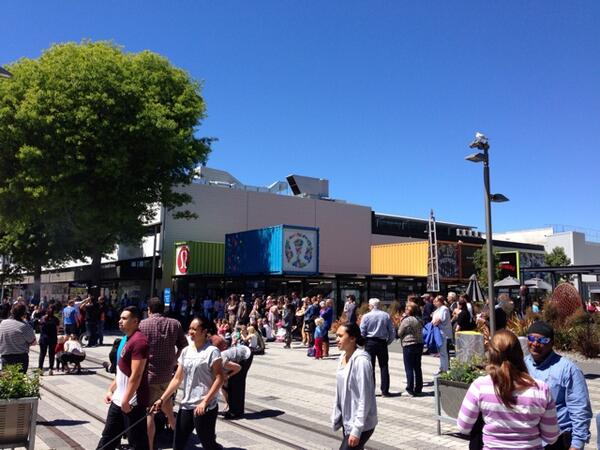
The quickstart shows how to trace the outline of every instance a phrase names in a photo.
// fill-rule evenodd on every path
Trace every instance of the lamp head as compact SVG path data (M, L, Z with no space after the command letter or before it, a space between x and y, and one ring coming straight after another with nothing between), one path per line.
M489 148L488 138L483 134L479 132L477 132L473 141L469 146L471 148L478 148L476 149L487 151Z
M12 74L8 71L2 67L0 65L0 78L12 78Z
M487 156L483 153L475 153L464 158L467 160L476 163L483 162L487 161Z
M500 193L498 193L490 195L490 201L493 202L497 203L508 202L509 200L507 197Z

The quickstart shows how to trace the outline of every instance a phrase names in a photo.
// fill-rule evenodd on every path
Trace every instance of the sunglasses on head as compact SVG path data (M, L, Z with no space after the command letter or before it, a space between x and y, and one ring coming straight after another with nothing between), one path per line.
M537 342L538 344L542 344L545 345L550 343L551 342L551 338L543 336L544 337L536 337L532 335L528 335L528 341L532 343Z

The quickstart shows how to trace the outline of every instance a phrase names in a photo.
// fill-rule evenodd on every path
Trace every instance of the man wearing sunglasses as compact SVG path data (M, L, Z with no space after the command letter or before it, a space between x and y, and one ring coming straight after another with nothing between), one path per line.
M590 438L590 424L592 417L592 413L587 386L583 373L574 363L553 351L554 337L554 330L548 323L541 321L536 321L528 328L528 346L530 354L524 359L530 374L535 379L543 381L550 387L553 398L556 403L558 422L561 434L555 444L545 446L545 450L558 450L583 449Z

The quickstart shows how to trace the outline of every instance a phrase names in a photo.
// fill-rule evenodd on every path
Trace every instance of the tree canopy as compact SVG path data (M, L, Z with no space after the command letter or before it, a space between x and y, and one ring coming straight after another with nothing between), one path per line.
M487 273L487 251L486 247L482 247L482 248L475 251L473 257L473 262L476 274L479 282L482 287L487 288L488 284ZM499 265L500 259L498 254L494 252L494 263L495 267L494 278L496 281L500 276L500 270Z
M547 266L555 267L566 266L571 265L571 259L567 256L563 247L555 247L548 253L547 251L545 254L545 262Z
M24 258L17 249L28 244L36 255L35 264L89 256L99 265L101 255L113 250L118 242L138 242L145 233L144 224L151 219L159 203L170 209L184 205L191 198L177 191L177 186L191 183L194 168L205 161L210 149L210 139L197 137L197 128L205 115L205 104L201 95L201 85L182 70L171 65L167 59L150 51L127 53L113 42L86 42L54 45L36 59L22 59L8 67L14 77L0 81L0 229L5 250L9 249L18 263Z

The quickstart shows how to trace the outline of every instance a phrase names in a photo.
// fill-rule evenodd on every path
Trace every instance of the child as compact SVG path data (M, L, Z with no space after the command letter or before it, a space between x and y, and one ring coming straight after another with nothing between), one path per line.
M257 350L258 346L258 337L255 328L252 326L248 326L247 329L244 325L242 336L242 340L253 352Z
M314 334L314 339L315 359L323 359L323 349L324 337L326 333L324 323L324 319L320 317L315 319L315 324L316 326Z
M66 337L67 336L61 335L57 337L57 343L55 347L55 351L56 369L58 371L64 371L65 369L65 365L62 361L61 358L64 352L64 344Z

